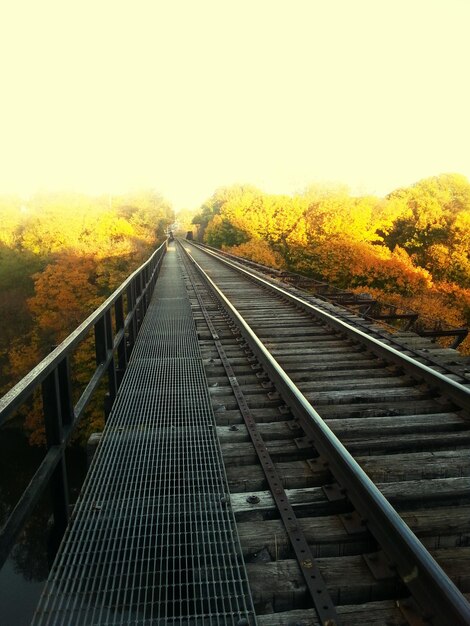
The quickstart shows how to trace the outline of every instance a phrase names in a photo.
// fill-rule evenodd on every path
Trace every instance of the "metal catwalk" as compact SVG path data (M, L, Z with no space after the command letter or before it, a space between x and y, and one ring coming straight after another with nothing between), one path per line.
M229 504L228 491L194 322L185 286L182 266L173 243L166 255L156 288L95 458L53 567L33 621L33 625L195 625L233 625L254 624L255 620L233 516Z

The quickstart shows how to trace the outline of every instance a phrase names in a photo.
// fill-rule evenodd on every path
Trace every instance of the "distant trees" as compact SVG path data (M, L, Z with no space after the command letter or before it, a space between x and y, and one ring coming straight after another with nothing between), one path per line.
M345 186L314 185L294 197L265 194L251 186L236 186L219 189L202 207L194 222L199 225L199 236L211 245L227 248L233 252L268 264L301 271L343 287L365 289L407 306L418 308L428 315L435 315L453 324L470 324L470 182L460 174L444 174L422 180L411 186L394 191L385 198L369 196L353 197Z
M435 279L453 281L462 286L470 287L470 184L464 176L456 174L446 174L441 176L425 179L408 188L400 189L390 194L389 199L398 201L402 208L402 212L385 235L384 240L391 249L396 245L400 245L412 255L416 263L429 270Z
M1 218L0 223L0 314L3 326L0 342L0 363L2 370L0 393L21 377L92 312L150 252L163 237L166 226L173 221L173 213L169 204L152 190L126 196L94 198L77 194L42 194L34 196L26 203L16 199L0 199ZM34 443L41 443L43 438L33 410L29 412L27 423ZM94 360L85 346L75 357L84 371L88 363Z

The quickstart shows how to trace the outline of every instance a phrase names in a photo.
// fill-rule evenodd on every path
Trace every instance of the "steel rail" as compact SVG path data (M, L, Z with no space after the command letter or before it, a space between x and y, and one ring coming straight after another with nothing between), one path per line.
M458 589L351 455L322 419L244 319L210 277L191 255L190 257L200 273L228 314L237 325L252 350L297 418L309 424L314 446L327 461L330 470L353 505L364 520L365 525L370 531L391 562L393 566L420 606L425 618L436 626L468 626L470 622L470 605Z
M183 259L188 269L193 270L188 275L203 315L236 400L248 434L253 445L281 519L295 555L317 614L321 624L327 624L331 626L340 626L340 621L336 609L321 571L299 523L296 513L289 501L283 485L282 479L277 470L254 418L242 389L239 383L216 328L204 303L200 291L193 277L198 275L188 262L189 256L185 255ZM218 310L223 311L219 306Z
M468 387L456 381L392 347L378 339L325 311L313 304L302 299L283 288L273 284L243 268L234 264L210 250L199 248L204 252L210 255L240 273L244 274L251 280L262 285L266 288L293 303L300 308L312 314L331 327L356 339L377 355L386 360L400 366L405 367L414 375L428 383L431 388L437 388L444 393L461 407L470 411L470 380Z

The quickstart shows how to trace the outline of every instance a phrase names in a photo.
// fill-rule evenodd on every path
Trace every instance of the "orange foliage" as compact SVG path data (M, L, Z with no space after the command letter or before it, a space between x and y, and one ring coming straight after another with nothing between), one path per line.
M297 261L297 268L306 273L320 276L325 280L343 288L350 288L356 286L367 286L379 288L386 292L398 292L406 295L428 288L431 284L430 274L422 268L415 267L406 251L398 247L392 252L383 246L375 246L369 243L353 241L343 236L332 239L328 239L312 248L307 249L301 260Z
M29 307L35 318L38 327L57 342L62 341L72 329L79 325L98 305L100 301L94 282L96 266L92 258L78 258L74 255L64 254L59 257L42 272L34 276L35 282L35 295L28 300Z
M41 355L38 346L38 340L37 333L32 333L25 341L25 337L17 338L12 344L8 352L10 373L18 377L23 376L39 362Z
M0 355L2 370L0 389L5 390L20 378L82 322L149 254L173 217L170 207L162 198L153 192L143 192L123 197L93 198L76 194L37 195L26 203L10 199L0 199L0 208L5 219L0 222L0 287L3 297L0 301L0 316L11 325L0 339ZM82 343L72 358L73 364L74 389L82 388L89 379L95 360L92 342L88 340ZM32 443L39 444L44 443L44 432L41 422L40 400L34 398L25 409L25 422ZM21 324L9 314L8 303L22 295ZM102 418L92 408L89 414L89 424Z

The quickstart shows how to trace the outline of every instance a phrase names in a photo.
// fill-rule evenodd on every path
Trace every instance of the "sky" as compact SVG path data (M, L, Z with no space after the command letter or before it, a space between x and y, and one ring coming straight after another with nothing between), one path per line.
M0 11L0 192L27 195L37 190L72 190L90 193L114 193L153 187L171 201L175 209L197 207L222 185L247 182L271 193L294 193L315 182L336 181L348 184L353 192L384 194L396 188L444 172L457 172L470 177L470 89L468 84L470 57L470 2L464 0L190 0L18 0L2 3Z

